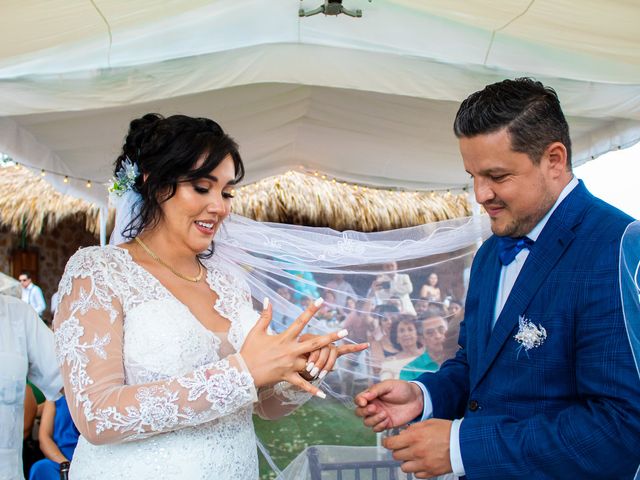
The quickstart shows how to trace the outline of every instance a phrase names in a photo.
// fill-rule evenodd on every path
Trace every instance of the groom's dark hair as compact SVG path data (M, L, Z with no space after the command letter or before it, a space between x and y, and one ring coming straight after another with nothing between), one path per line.
M514 80L506 80L486 86L483 90L474 93L462 102L454 122L454 133L459 138L494 133L506 127L511 140L511 146L514 151L527 154L534 164L538 164L547 146L554 142L561 142L567 150L567 169L571 172L571 143L568 124L562 111L558 97L554 90L530 78L519 78Z

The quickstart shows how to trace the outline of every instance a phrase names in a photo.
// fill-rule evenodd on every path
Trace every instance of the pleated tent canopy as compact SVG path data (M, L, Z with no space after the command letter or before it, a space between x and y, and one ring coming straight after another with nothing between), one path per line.
M317 170L345 181L410 189L459 188L469 184L450 125L461 100L490 82L530 75L557 89L569 121L574 145L574 166L611 150L629 146L640 140L640 3L620 0L469 0L462 2L439 0L343 0L343 7L362 10L362 17L326 16L298 17L298 10L316 8L323 0L150 1L96 0L5 0L0 3L0 150L27 166L71 176L67 184L56 174L45 177L60 190L102 205L106 200L105 188L96 188L108 179L130 120L149 111L214 117L240 144L250 182L293 169Z

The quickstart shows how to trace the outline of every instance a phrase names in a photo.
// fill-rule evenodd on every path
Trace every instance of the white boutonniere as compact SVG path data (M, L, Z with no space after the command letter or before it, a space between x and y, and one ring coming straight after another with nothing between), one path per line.
M537 326L528 319L521 315L519 318L519 329L514 338L520 345L517 351L518 355L523 348L527 354L530 349L539 347L544 342L547 337L546 329L539 324Z

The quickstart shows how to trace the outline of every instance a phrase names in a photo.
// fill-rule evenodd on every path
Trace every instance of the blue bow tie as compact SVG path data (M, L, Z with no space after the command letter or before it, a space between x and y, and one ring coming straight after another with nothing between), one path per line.
M499 256L501 263L505 266L510 264L515 258L521 250L530 248L534 243L534 241L527 237L519 237L515 238L509 237L498 237L499 247Z

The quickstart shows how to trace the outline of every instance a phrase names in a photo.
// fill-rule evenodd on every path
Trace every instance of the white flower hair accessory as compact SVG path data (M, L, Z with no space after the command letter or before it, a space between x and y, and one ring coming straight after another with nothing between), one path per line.
M111 185L108 189L112 200L117 200L121 197L128 191L133 189L136 180L139 175L139 170L137 164L133 163L128 157L126 157L120 168L116 173L116 177L112 179Z
M524 316L520 315L519 318L519 329L514 338L520 345L517 351L519 356L520 351L524 349L526 353L533 348L537 348L546 340L547 336L546 329L539 324L537 326Z

